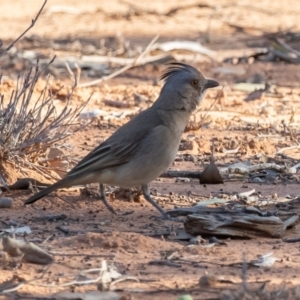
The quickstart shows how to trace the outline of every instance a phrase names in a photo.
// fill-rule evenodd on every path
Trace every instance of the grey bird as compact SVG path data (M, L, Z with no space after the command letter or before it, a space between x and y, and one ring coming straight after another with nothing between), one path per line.
M170 64L161 77L165 83L157 100L152 106L141 112L131 120L120 128L105 141L93 150L85 157L62 179L50 186L40 191L26 200L25 204L31 204L57 189L92 183L99 183L99 192L104 205L114 214L114 210L106 201L104 184L125 187L132 187L141 186L144 197L150 203L162 214L164 218L168 218L167 213L150 197L149 183L161 175L173 162L177 153L182 135L191 115L204 96L207 89L219 86L219 82L207 79L198 70L189 65L177 62Z

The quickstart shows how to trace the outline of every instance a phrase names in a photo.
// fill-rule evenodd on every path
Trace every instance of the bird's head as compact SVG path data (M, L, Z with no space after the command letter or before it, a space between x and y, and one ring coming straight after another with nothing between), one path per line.
M186 111L190 113L194 111L204 96L207 89L216 87L220 84L214 80L206 79L200 71L189 65L181 63L171 63L169 67L165 71L161 77L165 82L159 97L157 101L157 105L162 109L171 110L179 110Z

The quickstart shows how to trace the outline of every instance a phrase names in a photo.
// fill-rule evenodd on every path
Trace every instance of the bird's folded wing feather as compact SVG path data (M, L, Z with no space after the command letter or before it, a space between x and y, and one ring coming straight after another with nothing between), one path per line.
M147 109L139 114L129 122L120 128L107 140L101 144L80 161L66 176L75 176L79 174L90 173L117 166L124 164L130 161L130 160L140 148L142 142L154 129L162 123L156 112L150 109Z
M98 171L108 168L113 167L127 163L135 152L139 144L139 140L134 143L130 143L121 145L115 145L105 142L96 148L84 158L69 172L68 176L72 176L85 173L86 172L92 173Z

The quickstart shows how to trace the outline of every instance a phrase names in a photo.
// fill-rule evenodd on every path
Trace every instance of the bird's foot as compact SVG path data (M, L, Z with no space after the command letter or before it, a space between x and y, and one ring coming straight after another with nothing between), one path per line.
M130 211L122 213L120 213L116 212L114 208L109 204L106 198L107 197L104 197L100 195L99 194L99 198L100 198L102 202L105 206L113 215L120 216L124 216L132 214L135 211Z

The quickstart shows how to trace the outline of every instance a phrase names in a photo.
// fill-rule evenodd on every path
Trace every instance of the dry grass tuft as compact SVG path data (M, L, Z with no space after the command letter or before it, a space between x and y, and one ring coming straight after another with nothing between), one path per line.
M69 103L76 86L76 79L75 84L67 98L65 108L58 114L53 101L56 94L52 94L49 84L49 76L47 79L44 87L37 100L33 99L33 93L38 80L45 69L41 69L38 65L31 69L23 76L18 77L15 90L12 90L8 103L6 106L5 95L0 93L0 168L3 163L9 162L14 163L22 172L22 167L35 169L41 173L45 171L44 166L38 163L38 158L44 154L53 144L62 143L68 136L81 129L85 125L80 125L77 118L89 99L82 105L74 109L69 107ZM70 132L70 126L77 125L75 129ZM46 67L53 63L53 59Z

